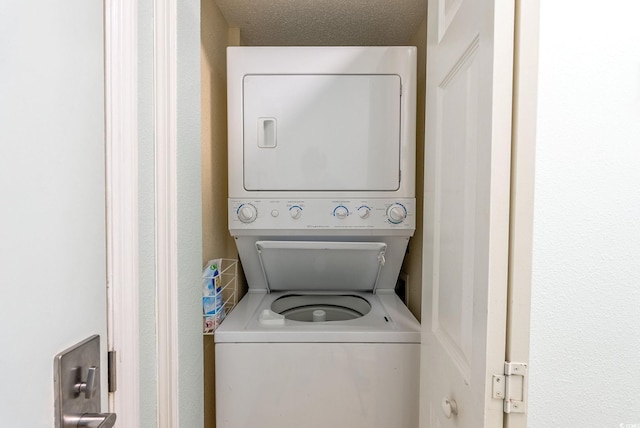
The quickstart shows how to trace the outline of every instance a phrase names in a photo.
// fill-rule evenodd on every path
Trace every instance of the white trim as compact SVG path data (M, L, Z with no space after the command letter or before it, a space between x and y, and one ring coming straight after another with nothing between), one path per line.
M137 3L124 0L107 0L105 4L105 83L106 159L107 251L108 349L117 351L117 392L109 395L109 411L117 413L119 426L139 426L140 413L138 289L138 204L137 85Z
M156 184L155 199L156 240L157 350L157 406L158 428L177 428L179 424L178 401L178 337L177 312L178 290L177 265L177 166L176 162L177 142L177 114L176 110L177 74L176 48L177 44L177 13L176 0L154 0L154 78L155 180Z
M534 169L536 132L538 63L539 13L539 2L516 0L515 31L514 80L513 120L512 135L512 160L510 226L507 343L505 359L509 361L529 362L530 319L534 188L535 173ZM527 428L527 413L510 413L505 415L504 424L505 428ZM526 386L522 397L526 407L527 393Z

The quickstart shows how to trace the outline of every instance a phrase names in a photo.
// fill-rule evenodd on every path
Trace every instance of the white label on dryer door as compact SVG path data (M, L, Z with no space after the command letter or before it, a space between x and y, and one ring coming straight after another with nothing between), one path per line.
M392 191L399 189L400 173L400 126L401 84L399 75L246 75L243 80L244 186L247 191L265 191Z

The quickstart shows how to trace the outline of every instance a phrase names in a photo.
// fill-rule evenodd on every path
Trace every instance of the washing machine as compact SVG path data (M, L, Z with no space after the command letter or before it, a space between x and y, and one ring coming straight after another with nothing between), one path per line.
M415 117L416 49L412 47L241 47L228 49L229 230L234 239L248 285L248 292L215 332L216 419L218 428L290 427L411 428L418 426L420 324L394 292L409 240L415 230Z

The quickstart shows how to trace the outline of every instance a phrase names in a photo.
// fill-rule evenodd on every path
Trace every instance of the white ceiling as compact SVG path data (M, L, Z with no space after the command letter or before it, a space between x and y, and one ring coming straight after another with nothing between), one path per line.
M426 16L427 0L215 0L230 26L240 28L244 45L263 45L272 46L295 45L407 45Z

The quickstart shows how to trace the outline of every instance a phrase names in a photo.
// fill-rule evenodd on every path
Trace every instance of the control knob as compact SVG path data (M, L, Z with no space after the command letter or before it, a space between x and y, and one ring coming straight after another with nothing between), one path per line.
M256 220L257 216L257 209L253 205L247 204L242 204L237 211L237 215L239 220L244 223L250 223Z
M302 213L302 208L298 206L294 206L290 208L289 212L292 219L298 219L301 217Z
M339 219L344 219L348 216L349 212L347 208L344 206L340 205L334 209L334 215Z
M400 204L396 203L389 206L386 213L388 218L391 223L396 224L402 223L406 219L407 215L407 211L405 207Z
M362 206L358 208L358 214L361 219L365 219L369 217L371 209L369 207L365 206Z

